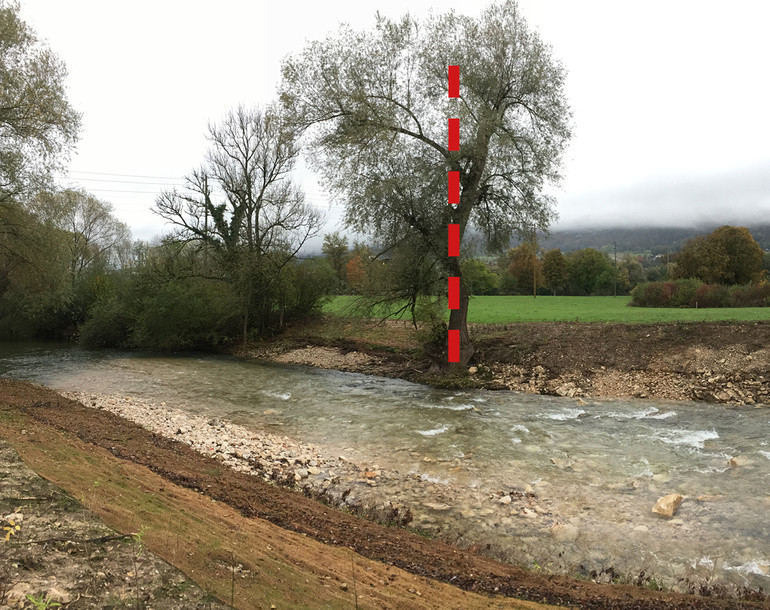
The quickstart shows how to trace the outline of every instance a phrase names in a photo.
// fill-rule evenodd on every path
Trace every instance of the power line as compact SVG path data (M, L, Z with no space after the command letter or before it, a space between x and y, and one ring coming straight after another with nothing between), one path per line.
M145 184L167 186L182 186L182 182L174 183L164 183L144 181L117 180L92 178L76 177L75 180L79 182L81 181L94 182L120 183L131 184Z
M155 191L144 191L132 190L110 189L103 189L93 188L89 190L96 192L101 192L124 193L137 193L155 196L158 193Z
M91 174L96 175L115 176L122 177L145 178L151 179L174 180L181 180L180 176L172 177L154 176L142 175L124 174L114 173L98 172L86 171L72 170L67 173L74 174Z

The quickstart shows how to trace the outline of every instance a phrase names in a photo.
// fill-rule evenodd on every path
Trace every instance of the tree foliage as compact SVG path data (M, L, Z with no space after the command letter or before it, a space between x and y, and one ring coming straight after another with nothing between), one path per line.
M51 172L59 167L66 154L76 142L80 124L80 115L74 111L67 100L64 83L67 72L63 62L49 49L37 39L34 32L19 18L19 3L0 0L0 114L0 203L9 201L50 184Z
M545 228L554 216L552 199L542 193L546 183L558 181L562 151L570 135L569 112L563 91L564 70L535 32L529 29L515 2L511 0L487 8L478 20L451 13L433 16L421 23L408 16L396 21L378 15L374 31L356 32L345 26L325 40L310 43L303 52L285 60L281 98L295 125L306 130L313 157L328 186L347 200L346 223L356 231L373 234L390 248L405 243L440 263L443 276L463 276L459 260L446 258L446 224L459 223L462 237L470 223L481 229L490 248L502 247L523 226ZM473 352L467 332L468 293L462 283L461 308L450 313L450 327L461 330L461 363L467 362ZM446 171L460 171L461 199L456 209L446 205ZM461 100L449 100L447 94L447 65L461 65ZM461 151L448 151L446 141L447 117L459 117L461 128Z
M346 236L341 235L339 231L324 235L322 248L322 252L336 273L337 277L338 289L343 290L346 285L346 277L345 269L349 258L348 241Z
M491 295L497 293L499 285L499 278L497 274L491 270L489 266L481 260L469 258L462 261L462 268L463 280L466 284L469 295Z
M560 249L550 249L543 254L542 265L543 282L546 288L553 292L554 296L566 287L568 279L567 266L567 261Z
M760 281L763 277L763 260L764 252L747 228L726 225L718 228L708 235L699 236L688 241L675 259L676 264L674 272L674 278L697 278L707 283L728 285L737 284L746 284Z
M578 295L589 295L601 292L611 290L614 276L614 270L610 261L604 254L592 248L587 248L572 252L567 256L568 268L568 280L571 292Z
M509 277L508 292L515 294L527 294L531 295L535 293L536 288L543 285L542 263L538 258L536 248L532 243L525 242L515 248L510 249L506 256L506 266L505 273Z

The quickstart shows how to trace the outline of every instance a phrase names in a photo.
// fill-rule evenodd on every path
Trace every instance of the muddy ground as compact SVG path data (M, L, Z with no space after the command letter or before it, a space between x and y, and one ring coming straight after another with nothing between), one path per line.
M49 390L21 382L0 380L0 436L7 438L32 467L56 483L96 494L91 508L104 519L136 531L139 524L147 526L146 546L200 581L211 582L229 560L224 581L210 587L226 599L228 577L238 588L235 605L242 608L297 607L461 608L484 607L536 607L513 599L583 608L770 608L770 602L754 594L744 601L667 593L629 585L602 586L590 581L530 573L397 527L387 527L330 507L292 491L231 470L180 443L160 437L110 413L84 407ZM25 521L25 536L59 538L50 521L40 520L38 531L33 531L31 518ZM183 496L188 504L172 515L160 509L171 498L178 503ZM49 582L62 568L54 562L34 566L34 570L47 569ZM216 545L202 535L214 531L224 520L227 524ZM24 578L31 569L15 561L18 577ZM105 571L100 562L87 568L90 574ZM236 564L248 573L232 579ZM258 535L250 533L253 527L271 528ZM183 520L191 519L188 529L177 530ZM247 558L247 552L273 555ZM125 584L103 584L105 591ZM87 563L93 560L93 552L82 557ZM104 607L97 604L74 607Z
M470 369L448 378L428 374L429 362L425 359L410 323L391 321L380 323L376 321L325 317L294 326L275 339L234 351L244 356L408 379L414 381L462 387L479 387L575 397L695 400L729 404L770 404L770 322L724 323L616 324L606 323L522 323L507 325L472 325L471 332L477 350Z

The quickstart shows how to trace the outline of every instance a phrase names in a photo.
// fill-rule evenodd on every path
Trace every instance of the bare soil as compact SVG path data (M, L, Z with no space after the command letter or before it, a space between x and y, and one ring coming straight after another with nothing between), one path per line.
M67 608L133 608L140 604L160 609L191 608L222 608L226 607L201 589L181 572L144 547L142 532L120 533L106 525L103 521L64 491L34 472L23 462L10 444L0 438L0 518L3 522L3 533L9 537L0 541L0 608L32 608L29 596L61 604ZM93 496L102 491L94 487L89 493Z
M398 321L379 322L368 320L325 317L293 326L276 339L235 351L244 356L401 378L446 386L479 387L575 397L692 400L729 404L767 404L770 400L770 322L736 323L622 324L600 323L522 323L507 325L472 325L471 332L477 350L470 369L439 376L428 374L429 364L410 324Z
M144 540L148 548L203 583L223 600L237 588L233 603L242 608L279 607L340 607L421 608L538 607L520 600L583 608L770 608L768 600L719 599L653 591L629 585L606 586L586 581L534 574L395 527L386 527L334 509L295 492L234 471L176 441L167 440L110 413L87 408L44 388L21 382L0 380L0 431L32 468L65 489L96 490L90 508L115 529L133 531L142 523L148 528ZM43 520L40 529L27 535L58 537ZM34 569L48 569L47 579L58 575L58 565L50 563ZM91 572L104 569L91 564Z

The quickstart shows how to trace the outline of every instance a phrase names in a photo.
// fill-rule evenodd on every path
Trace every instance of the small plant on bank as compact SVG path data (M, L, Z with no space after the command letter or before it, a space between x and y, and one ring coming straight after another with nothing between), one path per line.
M13 521L9 519L8 524L10 525L2 527L5 532L5 541L9 541L11 536L16 534L20 530L20 526Z
M37 596L27 595L27 599L34 605L35 610L45 610L50 608L54 608L61 607L62 604L41 593Z

